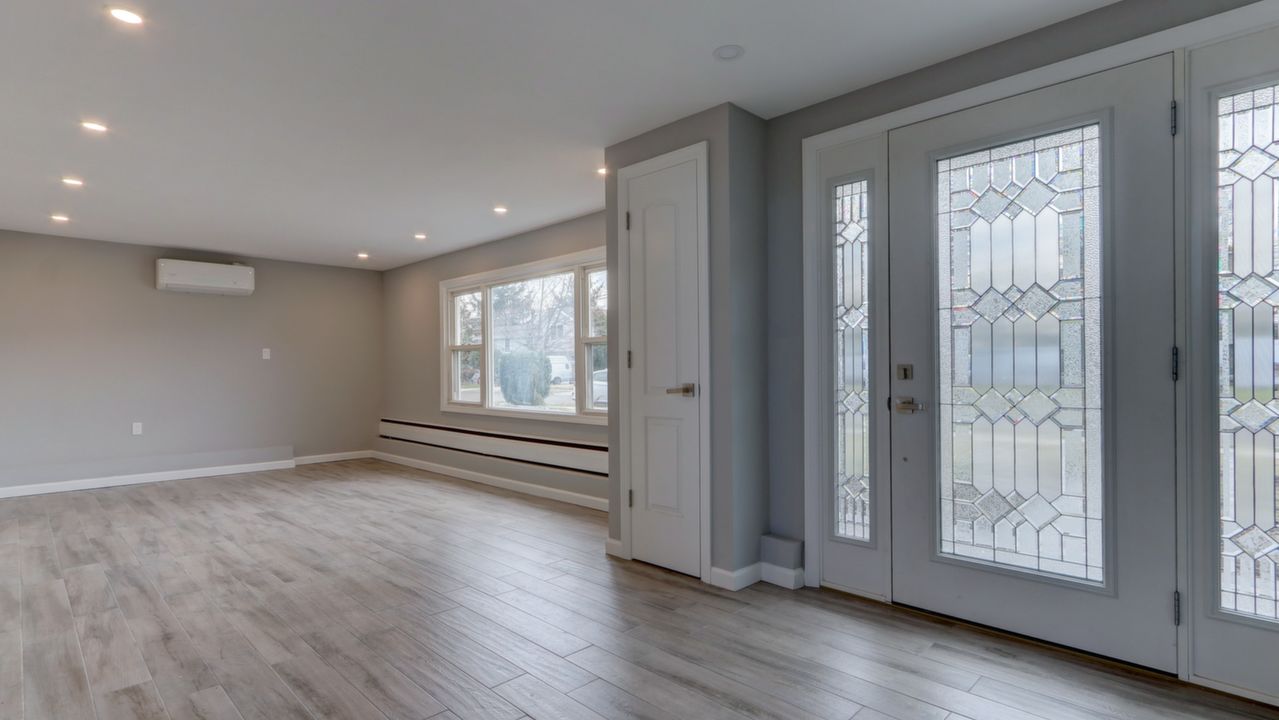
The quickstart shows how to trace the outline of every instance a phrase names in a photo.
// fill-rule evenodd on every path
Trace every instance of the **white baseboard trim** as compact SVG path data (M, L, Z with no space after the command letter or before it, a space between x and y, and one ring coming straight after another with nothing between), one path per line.
M295 460L283 460L254 463L174 470L32 484L18 486L0 487L0 498L4 498L141 484L186 479L240 474L272 470L295 468Z
M605 547L606 554L623 559L628 560L632 559L629 554L625 553L622 541L620 539L608 538L607 537Z
M361 450L359 451L353 451L295 457L294 461L296 465L303 465L371 458L374 454L369 450Z
M737 591L761 581L761 563L755 563L734 571L730 571L719 568L712 567L710 581L711 585L732 591Z
M373 450L371 456L377 459L414 468L534 496L546 498L603 511L608 511L608 499L487 474Z
M787 589L797 589L804 586L804 568L786 568L767 563L761 563L761 580Z

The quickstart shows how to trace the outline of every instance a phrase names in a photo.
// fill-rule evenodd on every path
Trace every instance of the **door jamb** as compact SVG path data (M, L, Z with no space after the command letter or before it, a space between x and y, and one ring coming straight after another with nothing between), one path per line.
M698 307L699 407L700 579L709 584L711 576L711 478L710 471L711 389L709 331L709 269L708 142L701 142L621 168L617 174L618 297L620 301L618 337L623 344L618 353L619 410L617 417L619 424L620 487L619 504L621 558L633 558L631 508L628 501L632 487L631 468L631 370L624 359L632 347L630 315L630 242L626 216L629 210L628 183L630 179L693 160L697 167L698 258L699 270Z

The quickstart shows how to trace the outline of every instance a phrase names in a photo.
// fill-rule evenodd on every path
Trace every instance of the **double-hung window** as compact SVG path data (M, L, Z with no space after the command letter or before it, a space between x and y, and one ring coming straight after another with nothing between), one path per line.
M608 287L603 247L528 264L441 282L442 340L441 406L444 411L505 415L576 422L606 423L608 403L607 328Z

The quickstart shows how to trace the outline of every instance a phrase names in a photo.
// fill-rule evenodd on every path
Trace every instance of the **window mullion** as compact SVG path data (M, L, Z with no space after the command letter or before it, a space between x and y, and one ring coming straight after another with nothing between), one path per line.
M487 409L491 408L490 388L493 381L492 373L491 348L491 330L492 312L490 287L486 285L481 288L481 306L482 304L480 342L481 385L480 389L481 397L481 406Z
M583 390L585 371L585 356L583 350L582 338L586 334L582 325L585 315L582 311L584 297L585 273L582 266L574 267L574 319L573 326L574 330L575 368L574 389L575 399L575 412L579 415L583 414L585 407L585 396Z

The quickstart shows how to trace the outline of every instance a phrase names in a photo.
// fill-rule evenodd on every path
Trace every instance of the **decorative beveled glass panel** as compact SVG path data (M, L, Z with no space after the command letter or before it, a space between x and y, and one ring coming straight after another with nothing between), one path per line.
M937 162L938 214L940 462L940 553L1094 583L1103 581L1102 346L1100 184L1100 127L1092 124Z
M833 190L835 359L835 418L836 454L834 465L834 531L838 536L859 540L870 540L870 435L869 314L870 310L868 276L869 206L868 182L862 180L836 185Z
M1223 610L1279 621L1279 481L1276 476L1276 438L1279 403L1276 399L1276 359L1279 346L1279 139L1275 104L1278 85L1221 98L1218 107L1218 301L1220 409L1220 603Z

